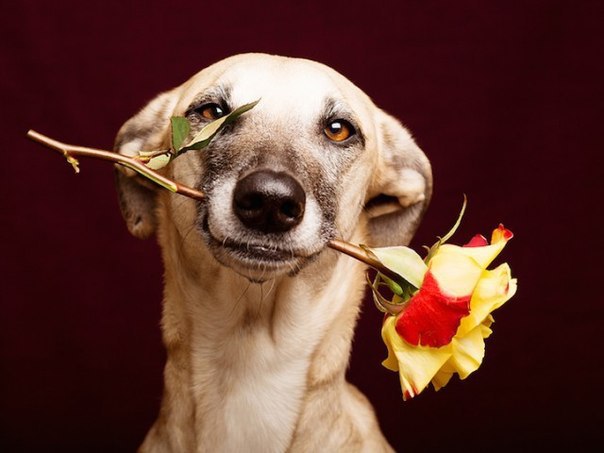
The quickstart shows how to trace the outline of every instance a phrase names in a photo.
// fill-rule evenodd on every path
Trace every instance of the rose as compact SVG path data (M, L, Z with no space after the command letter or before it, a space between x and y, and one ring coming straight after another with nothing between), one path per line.
M399 274L404 279L402 286L380 276L372 286L377 304L400 313L387 315L382 326L382 336L388 350L388 358L382 363L386 368L399 372L403 396L405 400L417 395L431 382L436 390L447 384L454 373L464 379L481 365L485 348L484 340L492 333L490 327L493 322L491 312L507 301L516 292L516 280L511 278L510 267L505 263L492 270L486 269L513 235L501 225L493 231L490 246L484 237L477 235L463 247L438 242L431 250L425 262L413 251L406 247L394 247L369 249L385 266ZM380 279L385 280L395 293L393 301L388 303L379 293Z

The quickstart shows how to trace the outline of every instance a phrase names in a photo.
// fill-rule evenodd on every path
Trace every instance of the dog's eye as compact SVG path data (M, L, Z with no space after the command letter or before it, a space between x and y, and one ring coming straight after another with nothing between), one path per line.
M206 119L211 120L216 120L226 115L226 113L220 105L213 103L203 105L195 110L199 115Z
M335 142L342 142L344 141L356 133L354 127L346 120L339 119L330 122L325 128L324 131L325 135L331 140Z

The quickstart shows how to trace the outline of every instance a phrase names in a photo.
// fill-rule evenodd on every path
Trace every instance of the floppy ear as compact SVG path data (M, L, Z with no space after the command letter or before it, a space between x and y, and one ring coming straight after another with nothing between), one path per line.
M432 176L430 163L420 148L416 145L408 131L397 120L379 110L377 117L377 125L379 160L378 166L371 184L365 209L369 217L369 233L372 246L407 245L412 238L430 201L432 190Z
M160 150L167 146L165 142L169 129L169 119L174 109L177 99L174 90L159 95L122 126L117 135L114 147L114 151L130 156L135 155L139 151ZM135 236L141 238L147 238L155 232L157 223L155 210L156 204L156 193L157 187L133 171L121 166L116 166L115 175L120 208L129 231Z

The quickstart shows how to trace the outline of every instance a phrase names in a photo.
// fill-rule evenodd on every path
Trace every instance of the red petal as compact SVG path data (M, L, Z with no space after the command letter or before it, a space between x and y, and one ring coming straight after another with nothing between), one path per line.
M467 243L462 247L480 247L489 245L487 239L483 236L479 234L477 234Z
M420 343L422 346L439 347L449 344L457 331L462 318L469 314L471 295L460 297L453 297L443 294L432 274L428 270L421 288L409 302L408 307L401 314L396 324L396 331L405 341L416 346Z
M503 237L507 240L513 238L513 234L511 230L505 228L503 224L499 224L498 229L503 232Z

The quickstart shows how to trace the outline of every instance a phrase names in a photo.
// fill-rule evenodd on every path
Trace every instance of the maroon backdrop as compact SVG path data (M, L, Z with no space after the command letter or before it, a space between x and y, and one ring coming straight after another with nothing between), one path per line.
M119 125L155 94L178 84L203 67L226 56L250 50L312 58L334 67L362 88L381 106L407 124L433 163L435 197L413 245L429 244L448 229L458 212L463 192L469 196L469 208L456 240L460 241L503 222L517 234L503 254L519 281L519 294L498 312L483 367L465 381L454 380L440 393L430 389L411 402L402 402L397 375L380 367L385 351L379 336L380 316L367 299L354 346L350 377L373 401L385 433L397 449L413 451L533 449L565 445L581 447L597 437L602 365L601 332L604 319L601 291L601 232L596 229L602 194L602 34L603 9L597 1L456 2L404 1L356 6L350 2L195 2L51 1L3 1L0 22L2 164L0 168L1 200L0 451L132 451L140 443L158 411L164 355L159 330L162 270L156 243L130 238L118 212L110 165L85 160L77 177L61 158L24 138L28 127L75 144L109 148Z

